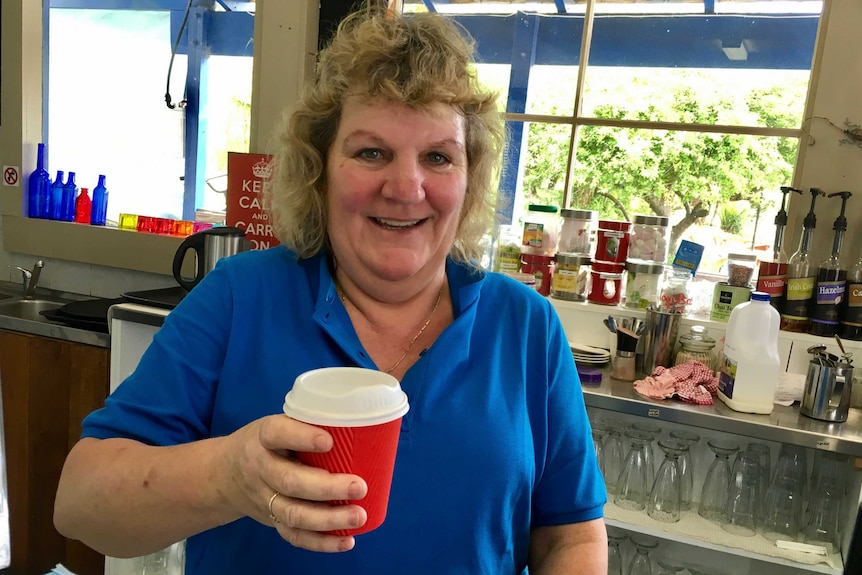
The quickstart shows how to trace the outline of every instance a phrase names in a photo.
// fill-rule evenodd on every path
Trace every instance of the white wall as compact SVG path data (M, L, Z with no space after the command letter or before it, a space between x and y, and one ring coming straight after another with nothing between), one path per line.
M829 5L830 16L828 20L819 81L814 98L813 116L825 117L841 127L846 120L862 126L862 45L858 40L859 28L862 21L862 3L857 0L832 0ZM862 255L862 141L859 146L839 143L845 136L823 119L813 118L805 124L810 127L810 137L801 172L797 180L800 188L807 191L810 187L819 187L828 194L846 190L854 193L847 204L846 216L850 222L842 250L842 261L848 266ZM840 207L840 198L829 199L819 198L816 205L817 225L814 234L812 252L814 262L819 262L829 256L833 237L832 226ZM788 221L786 250L790 256L798 247L802 221L810 206L810 194L803 197L794 196L795 204Z

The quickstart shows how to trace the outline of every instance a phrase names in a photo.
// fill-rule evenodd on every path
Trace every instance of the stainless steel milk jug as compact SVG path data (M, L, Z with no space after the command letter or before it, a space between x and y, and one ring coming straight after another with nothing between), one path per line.
M805 388L800 410L802 414L815 419L833 422L845 422L848 416L853 378L853 369L852 364L845 362L828 362L821 359L813 359L809 364Z

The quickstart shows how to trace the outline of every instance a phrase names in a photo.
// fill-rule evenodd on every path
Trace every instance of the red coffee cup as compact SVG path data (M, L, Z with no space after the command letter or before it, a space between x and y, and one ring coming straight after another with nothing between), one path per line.
M365 508L368 520L359 528L331 531L337 535L356 535L370 531L380 526L385 520L400 431L401 418L409 409L407 398L396 378L380 371L353 367L331 367L306 372L297 377L292 388L286 395L283 410L291 418L326 429L332 435L334 443L332 449L325 453L297 453L297 458L304 463L336 473L350 473L363 477L369 490L362 500L345 500L329 501L331 505L355 504Z

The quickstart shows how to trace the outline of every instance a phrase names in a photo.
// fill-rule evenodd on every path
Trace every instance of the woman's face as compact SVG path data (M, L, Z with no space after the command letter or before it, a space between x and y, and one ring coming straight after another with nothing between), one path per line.
M328 233L338 264L355 281L362 277L387 281L398 281L415 277L429 280L438 274L455 238L467 183L467 162L464 118L454 109L443 104L421 111L394 103L380 101L366 102L350 98L343 107L338 130L327 157Z

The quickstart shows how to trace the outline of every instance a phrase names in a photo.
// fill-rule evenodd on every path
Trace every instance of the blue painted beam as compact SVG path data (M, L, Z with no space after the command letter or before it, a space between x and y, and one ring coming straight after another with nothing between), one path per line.
M187 0L49 0L50 6L52 8L92 9L107 10L151 10L155 11L174 10L180 10L184 11L187 4Z
M780 69L810 69L819 15L722 15L706 14L638 16L602 14L596 15L590 59L590 64L603 66ZM574 14L541 15L534 62L540 65L577 65L577 50L580 46L583 26L583 16ZM515 15L453 15L478 41L478 58L485 63L508 63L513 46ZM253 16L244 12L214 12L208 20L211 53L217 55L252 55ZM187 0L49 0L52 8L141 9L183 11ZM730 61L721 49L722 43L739 45L739 38L745 38L753 47L746 60ZM705 0L704 7L707 12L714 7L714 0ZM196 6L213 4L214 0L197 0ZM185 54L187 50L183 38L178 51ZM429 9L434 9L434 0L424 0Z
M533 66L539 27L539 17L534 14L519 13L515 22L512 39L512 49L509 59L511 64L506 113L523 113L527 111L528 90L530 75ZM512 223L515 198L523 176L525 155L521 151L527 147L528 133L523 122L508 121L507 126L507 139L505 155L498 191L496 211L503 223Z
M603 66L778 69L810 70L819 15L759 15L745 16L698 14L692 15L630 16L626 15L597 15L594 24L589 64ZM584 20L583 15L539 15L540 24L536 47L535 63L539 65L577 65ZM514 24L518 16L460 15L455 17L477 41L478 59L486 63L508 63L512 52ZM745 37L757 51L749 51L748 60L730 61L721 49L722 40Z
M200 88L208 86L208 69L207 28L205 21L210 12L201 8L191 8L186 29L190 47L188 59L188 67L184 98L187 102L185 116L185 140L184 144L185 160L183 208L183 219L193 221L196 209L202 207L204 198L204 175L206 158L207 110L207 91Z

